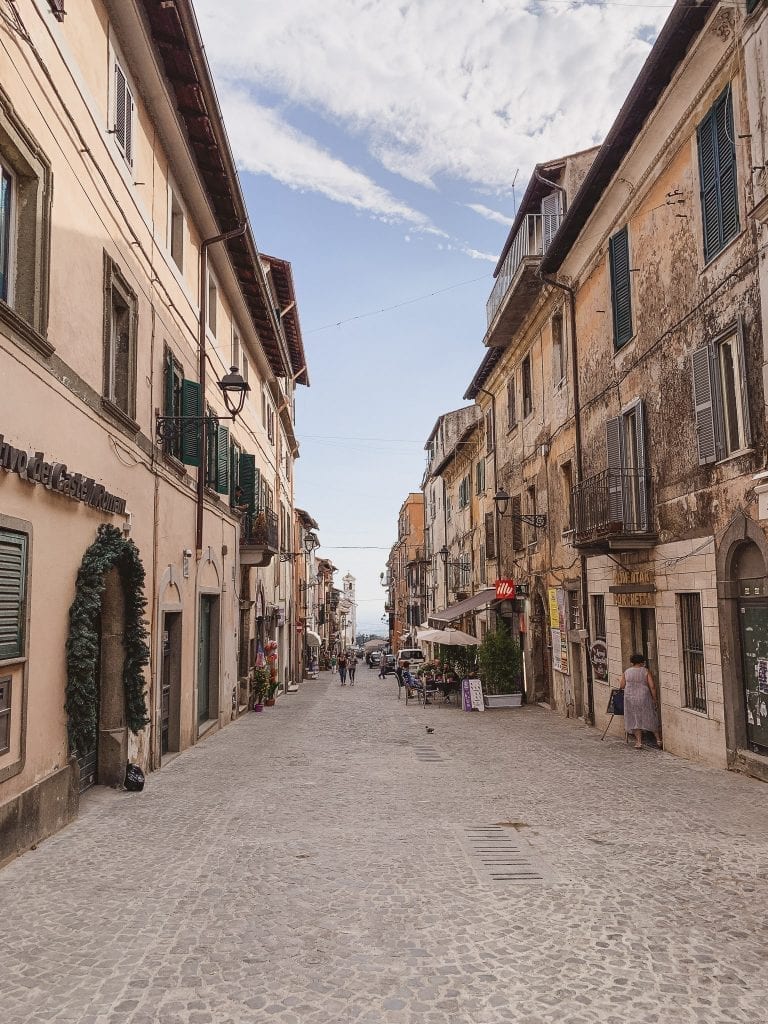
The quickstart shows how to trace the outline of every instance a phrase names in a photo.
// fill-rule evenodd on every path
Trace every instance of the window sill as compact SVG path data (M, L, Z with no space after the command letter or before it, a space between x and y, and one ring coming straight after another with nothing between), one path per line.
M12 656L14 657L0 659L0 669L11 668L25 664L27 660L26 656L22 655L20 656Z
M55 351L55 347L41 334L25 320L14 311L7 303L0 301L0 321L9 327L16 335L42 355L48 358Z
M752 447L747 447L734 452L722 459L717 461L714 465L722 466L737 459L754 454L756 450Z
M123 427L135 436L140 432L140 425L107 397L102 396L101 401L102 409L115 419Z
M686 714L692 715L700 719L709 720L709 715L708 711L700 711L694 708L683 706L679 709Z
M727 241L720 250L705 261L699 273L700 276L709 271L718 260L737 242L746 234L746 228L742 228L739 232Z

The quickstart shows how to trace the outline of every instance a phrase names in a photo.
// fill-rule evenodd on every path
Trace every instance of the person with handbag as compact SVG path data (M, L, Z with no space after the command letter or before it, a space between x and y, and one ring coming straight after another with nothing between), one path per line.
M633 654L630 659L631 667L625 670L621 679L621 689L624 693L624 716L626 732L635 734L635 749L642 749L642 735L644 731L653 732L658 748L663 748L659 728L659 722L656 706L657 693L655 680L645 664L645 657L641 654Z

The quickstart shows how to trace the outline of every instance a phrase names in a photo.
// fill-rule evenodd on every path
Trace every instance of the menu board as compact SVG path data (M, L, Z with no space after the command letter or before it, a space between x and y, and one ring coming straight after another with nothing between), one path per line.
M462 679L462 705L464 711L485 711L483 697L482 684L480 679Z

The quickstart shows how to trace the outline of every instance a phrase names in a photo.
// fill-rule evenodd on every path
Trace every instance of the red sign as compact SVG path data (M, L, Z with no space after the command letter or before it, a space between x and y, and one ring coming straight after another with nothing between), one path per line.
M299 633L303 632L304 627L302 623L297 623L296 625L296 629Z
M495 584L497 600L511 600L515 598L515 582L511 579L498 579Z

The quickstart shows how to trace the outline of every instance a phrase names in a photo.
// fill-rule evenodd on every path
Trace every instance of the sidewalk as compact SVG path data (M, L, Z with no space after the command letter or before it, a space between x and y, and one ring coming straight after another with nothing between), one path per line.
M86 797L80 820L0 872L3 1024L68 1021L80 1024L260 1024L402 1023L423 1024L742 1024L767 1020L763 892L768 849L768 788L753 780L688 764L665 753L632 748L537 708L466 714L454 708L398 703L396 682L361 666L353 689L324 673L261 714L249 714L150 776L142 795L96 789ZM484 867L481 847L486 840L504 851L517 868ZM519 876L492 882L493 871Z

